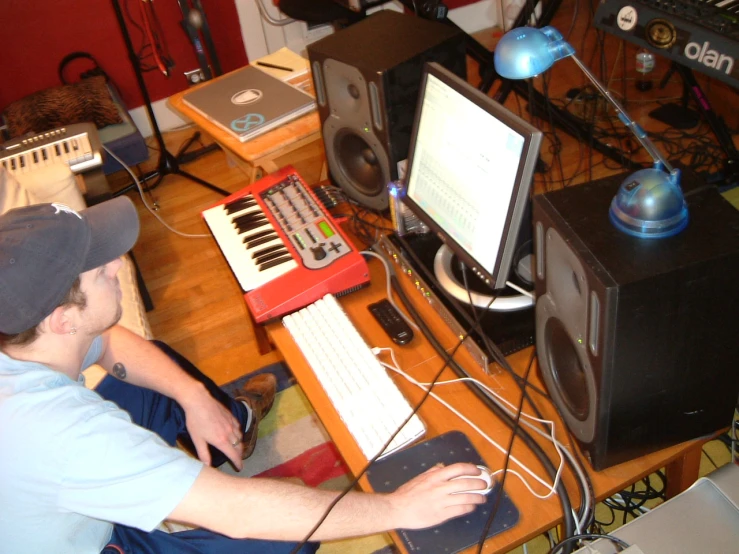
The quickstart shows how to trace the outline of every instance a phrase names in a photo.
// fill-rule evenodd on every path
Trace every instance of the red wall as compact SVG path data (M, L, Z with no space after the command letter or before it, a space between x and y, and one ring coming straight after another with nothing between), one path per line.
M0 0L0 104L0 111L14 101L36 91L61 84L57 71L59 62L72 51L84 51L93 55L119 88L127 108L132 109L143 104L114 9L112 0ZM152 2L171 56L175 64L168 79L159 71L145 72L144 78L152 101L164 98L188 87L183 72L198 67L195 51L180 24L182 17L177 0L156 0ZM224 72L247 64L234 0L201 0L211 31L220 63ZM139 0L119 0L124 14L130 13L136 23L141 24ZM71 81L82 71L89 69L90 64L75 61L64 74ZM134 46L138 48L143 45L141 32L128 20L128 27Z

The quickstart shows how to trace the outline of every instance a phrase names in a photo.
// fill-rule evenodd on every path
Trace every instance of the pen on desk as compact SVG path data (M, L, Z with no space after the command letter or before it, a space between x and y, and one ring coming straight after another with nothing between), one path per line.
M272 64L270 63L257 61L256 64L265 67L287 71L292 72L293 70L294 69L288 67Z

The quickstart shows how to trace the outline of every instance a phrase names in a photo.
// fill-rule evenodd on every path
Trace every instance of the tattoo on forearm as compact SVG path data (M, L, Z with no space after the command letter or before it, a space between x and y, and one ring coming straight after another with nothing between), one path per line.
M125 380L127 375L125 366L121 363L115 363L112 368L112 374L117 378L121 380Z

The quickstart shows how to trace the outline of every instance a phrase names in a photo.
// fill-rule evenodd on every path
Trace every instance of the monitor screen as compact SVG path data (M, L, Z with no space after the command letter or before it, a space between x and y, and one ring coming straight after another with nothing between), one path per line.
M405 184L404 202L476 276L492 289L504 288L515 259L517 240L522 219L528 209L530 188L542 138L542 133L498 103L437 64L429 63L424 69L411 140Z

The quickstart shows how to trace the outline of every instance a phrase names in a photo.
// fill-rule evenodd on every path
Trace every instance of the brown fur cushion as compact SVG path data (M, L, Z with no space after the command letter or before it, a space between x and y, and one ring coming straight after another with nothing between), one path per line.
M31 132L38 133L74 123L91 122L100 128L110 124L121 123L122 121L116 105L112 100L103 75L81 80L73 84L46 89L30 95L9 105L3 113L11 138Z

